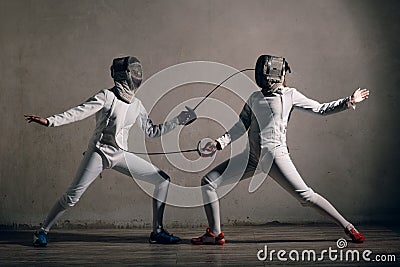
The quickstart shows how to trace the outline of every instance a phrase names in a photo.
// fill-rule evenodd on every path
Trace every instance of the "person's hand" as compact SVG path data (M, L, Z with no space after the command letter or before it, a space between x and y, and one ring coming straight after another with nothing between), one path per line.
M217 141L212 141L208 142L207 142L204 147L199 149L200 155L203 157L211 157L216 153L217 149Z
M350 100L352 105L354 105L361 102L369 97L369 90L364 88L365 89L358 88L352 95Z
M25 114L24 116L26 121L29 123L34 122L40 124L44 126L48 126L49 123L47 119L36 115L30 114Z
M191 123L197 119L197 115L195 114L194 110L186 106L187 111L183 111L177 116L179 125L187 125Z

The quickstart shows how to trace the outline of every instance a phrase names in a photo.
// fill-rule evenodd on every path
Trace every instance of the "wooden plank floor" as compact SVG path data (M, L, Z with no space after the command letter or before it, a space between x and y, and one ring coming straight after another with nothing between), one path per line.
M296 225L237 226L230 226L224 227L227 243L223 246L195 246L190 244L190 238L200 235L205 229L195 228L184 228L168 229L172 233L183 238L183 243L176 245L152 245L147 242L149 229L89 229L67 230L54 230L49 234L50 241L47 248L35 248L31 246L32 231L20 231L0 230L0 266L13 266L17 265L32 266L66 266L70 265L99 266L118 266L122 265L139 266L286 266L317 266L400 266L400 235L398 231L394 231L383 226L360 226L368 240L363 244L356 244L349 242L347 248L342 249L343 253L350 249L359 251L361 256L363 251L368 250L373 251L369 258L373 259L377 254L395 255L395 262L367 262L362 260L354 262L343 260L331 261L326 253L322 260L318 261L322 250L331 248L340 251L337 247L336 240L345 236L337 226L325 224ZM303 250L316 250L317 261L288 261L280 261L275 254L273 260L258 261L256 253L267 245L269 251L286 250L286 259L291 250L296 250L301 254Z

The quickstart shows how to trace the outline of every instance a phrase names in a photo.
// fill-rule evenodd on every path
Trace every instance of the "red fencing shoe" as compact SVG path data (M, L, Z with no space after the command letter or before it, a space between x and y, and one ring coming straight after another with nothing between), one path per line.
M225 243L224 234L222 231L219 235L216 235L212 232L210 228L207 228L205 234L197 238L193 238L191 239L191 243L195 245L222 245Z
M349 228L345 228L345 233L351 238L353 242L358 243L363 243L365 240L365 238L362 233L358 232L355 228L354 226L350 226Z

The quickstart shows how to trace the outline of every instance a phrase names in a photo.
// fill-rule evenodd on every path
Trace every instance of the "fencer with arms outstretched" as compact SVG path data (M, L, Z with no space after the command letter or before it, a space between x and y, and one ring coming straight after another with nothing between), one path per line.
M219 203L217 189L222 186L234 183L241 179L252 177L260 163L261 170L270 176L283 188L292 195L304 206L311 207L327 217L332 221L341 226L354 242L361 242L365 240L364 236L348 221L324 198L307 185L295 167L290 157L286 141L286 131L291 112L295 109L307 111L321 115L328 115L347 110L354 110L356 104L369 97L368 89L358 89L349 97L326 103L320 103L307 97L294 88L287 87L285 83L285 74L291 71L288 63L284 58L266 55L261 55L257 61L255 71L256 84L262 89L253 93L246 102L239 116L238 122L222 136L207 144L205 149L211 151L221 150L247 132L249 144L249 152L244 152L220 164L202 178L202 189L205 212L208 220L209 227L204 235L192 239L192 244L225 244L224 234L221 230ZM235 166L242 166L242 160L248 160L244 170Z
M64 195L56 202L39 230L34 233L34 246L47 246L47 233L55 222L62 216L66 209L75 205L89 186L104 169L113 169L122 173L155 185L153 199L153 230L150 235L149 242L169 244L180 242L179 238L168 233L163 227L163 216L170 178L166 173L150 163L132 153L127 152L127 142L130 129L136 122L147 136L153 138L168 133L179 125L183 125L197 117L193 111L182 111L177 117L158 125L153 124L140 100L135 97L135 92L139 87L142 81L142 67L140 61L135 57L130 56L114 59L111 68L111 75L114 81L114 87L102 90L83 103L62 113L45 118L34 115L25 115L27 122L35 122L46 126L55 127L82 120L95 114L96 118L96 126L87 149L71 184Z

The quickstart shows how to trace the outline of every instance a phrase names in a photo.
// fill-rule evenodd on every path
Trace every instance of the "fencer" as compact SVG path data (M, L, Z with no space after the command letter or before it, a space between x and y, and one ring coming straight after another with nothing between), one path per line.
M70 207L75 205L89 186L104 169L113 169L123 174L154 184L153 207L153 230L150 235L149 242L168 244L180 242L180 238L168 233L163 227L163 216L170 178L165 172L148 162L132 153L127 152L127 143L129 130L134 123L138 124L147 136L151 138L158 137L171 131L179 125L183 125L192 120L196 119L196 114L192 111L182 111L177 117L158 125L153 124L140 100L134 94L141 84L143 78L141 62L135 57L130 56L114 59L111 68L111 74L115 85L110 89L103 89L83 103L62 113L45 118L34 115L25 115L27 122L34 122L51 127L56 127L81 120L95 114L96 118L96 126L85 153L74 178L66 192L55 204L44 221L41 228L34 233L34 246L47 246L47 233L53 225L64 213Z
M324 198L306 184L294 165L289 154L286 139L286 131L291 112L294 108L322 115L328 115L347 110L354 110L356 104L369 97L368 89L358 89L349 97L326 103L320 103L307 97L294 88L287 87L285 81L285 75L291 71L288 63L284 58L266 55L262 55L257 59L255 71L255 80L261 90L253 93L246 102L239 116L239 120L230 130L220 137L206 145L205 149L211 151L221 150L241 136L247 131L249 144L249 152L244 152L227 160L216 167L203 177L201 182L203 195L204 207L209 226L201 237L192 238L191 242L196 245L207 244L221 245L225 243L224 233L221 231L220 212L217 189L222 186L230 184L253 176L258 164L262 165L260 169L268 174L284 189L298 200L304 206L312 207L343 228L345 232L355 242L361 243L365 240L364 236L348 221ZM237 168L243 159L248 160L245 170Z

